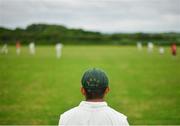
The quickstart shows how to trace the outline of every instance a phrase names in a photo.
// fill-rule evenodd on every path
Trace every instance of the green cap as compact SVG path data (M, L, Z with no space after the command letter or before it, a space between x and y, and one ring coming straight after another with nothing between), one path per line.
M103 70L96 68L90 68L92 69L88 69L84 74L81 81L83 87L87 89L94 89L108 87L108 78L106 74Z

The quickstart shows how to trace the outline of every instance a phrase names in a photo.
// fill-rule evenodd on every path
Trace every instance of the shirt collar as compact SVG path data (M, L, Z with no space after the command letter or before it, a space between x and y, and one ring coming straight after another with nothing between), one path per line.
M94 102L82 101L79 106L83 107L92 108L96 108L107 107L108 106L106 102Z

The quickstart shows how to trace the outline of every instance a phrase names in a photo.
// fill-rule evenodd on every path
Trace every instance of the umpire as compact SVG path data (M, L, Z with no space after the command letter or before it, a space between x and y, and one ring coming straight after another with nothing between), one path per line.
M60 116L59 125L60 126L129 126L126 116L120 113L108 106L106 102L104 101L104 97L109 91L109 83L108 78L104 71L101 70L96 68L91 68L93 69L88 69L84 74L81 81L82 86L81 89L81 93L85 96L86 100L81 102L80 105L67 111Z

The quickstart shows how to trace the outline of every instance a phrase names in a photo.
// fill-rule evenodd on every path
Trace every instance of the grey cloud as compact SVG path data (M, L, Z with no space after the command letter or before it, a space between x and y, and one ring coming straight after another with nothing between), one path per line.
M4 26L13 28L18 26L23 27L27 26L28 24L40 22L47 23L63 24L67 26L73 27L84 28L90 30L94 30L106 32L114 32L123 31L127 32L142 31L148 32L169 31L180 31L180 1L178 0L125 0L63 0L0 0L0 26Z

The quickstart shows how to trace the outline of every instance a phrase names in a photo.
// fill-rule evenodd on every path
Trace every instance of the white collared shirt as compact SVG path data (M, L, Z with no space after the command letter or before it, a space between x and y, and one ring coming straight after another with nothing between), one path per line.
M60 126L129 126L126 116L120 113L108 106L106 102L92 102L82 101L79 106L78 106L67 111L60 116L59 125Z

